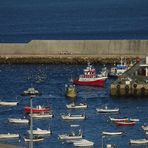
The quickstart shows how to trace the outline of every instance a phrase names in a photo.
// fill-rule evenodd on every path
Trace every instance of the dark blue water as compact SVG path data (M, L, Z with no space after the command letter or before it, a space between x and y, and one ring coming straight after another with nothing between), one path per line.
M30 1L22 0L14 0L12 1L8 0L0 1L0 42L27 42L34 39L148 39L148 26L147 28L148 20L148 0L61 0L28 0Z
M18 96L20 103L17 107L0 107L0 133L19 133L21 136L21 143L17 140L7 141L2 142L7 143L18 144L22 146L28 146L24 142L22 138L27 132L29 126L25 126L13 125L7 122L8 117L24 117L24 107L29 104L29 99L20 97L19 94L20 94L29 87L32 86L39 90L43 95L39 97L33 99L33 105L46 105L50 106L53 110L55 117L49 120L34 120L34 129L38 127L43 129L47 129L50 127L53 133L50 137L48 137L42 142L34 145L35 148L45 148L49 147L60 148L71 148L74 146L72 144L62 143L58 140L58 134L69 133L67 132L71 131L70 124L79 124L83 132L85 138L94 142L95 142L95 147L101 147L102 141L101 131L110 131L115 130L127 132L124 136L110 137L103 138L104 144L110 143L115 144L121 148L135 147L128 144L130 137L131 139L138 138L144 138L145 135L140 125L148 124L147 112L148 108L148 100L140 98L114 98L110 97L109 92L109 87L112 79L108 79L106 82L106 86L103 88L81 86L77 86L78 96L77 102L82 102L86 101L89 106L87 110L70 110L69 112L74 113L85 113L88 118L84 121L75 121L67 122L62 120L60 114L68 112L65 105L71 102L71 100L65 98L64 89L65 85L72 76L76 76L82 73L82 69L87 65L0 65L0 97L5 100L10 100L14 101L17 96ZM113 117L124 116L135 118L139 118L141 121L132 127L117 127L109 121L109 116ZM115 115L107 114L98 114L95 109L100 106L104 105L106 104L111 106L120 108L120 114ZM95 65L98 72L102 66L100 65ZM148 146L138 146L141 148L145 148Z

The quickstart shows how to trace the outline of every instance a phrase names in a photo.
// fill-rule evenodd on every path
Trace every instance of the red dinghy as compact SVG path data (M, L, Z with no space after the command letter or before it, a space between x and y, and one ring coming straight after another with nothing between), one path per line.
M83 85L96 86L103 87L105 85L105 81L107 78L107 70L105 69L100 73L102 74L96 74L96 71L90 63L89 62L87 68L83 70L84 74L79 76L79 79L73 80L73 83L77 85Z
M136 122L132 121L122 121L118 122L116 122L114 123L118 126L132 126L136 124Z
M49 111L49 107L44 107L40 105L39 105L34 108L32 108L32 113L36 113L47 112ZM27 106L23 109L25 109L25 113L30 113L31 111L31 107L29 106Z

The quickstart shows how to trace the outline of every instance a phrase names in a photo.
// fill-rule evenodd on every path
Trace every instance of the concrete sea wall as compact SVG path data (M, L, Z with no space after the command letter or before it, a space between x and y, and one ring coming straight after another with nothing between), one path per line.
M3 62L6 58L8 62L9 60L7 59L13 58L17 59L21 61L21 57L24 58L29 58L26 60L27 62L30 57L33 59L38 58L44 59L46 56L46 62L50 60L54 57L55 60L63 58L72 60L73 58L78 59L86 59L83 57L90 58L90 55L94 56L99 58L99 60L103 58L116 58L122 56L145 56L148 52L148 40L34 40L27 43L1 43L0 46L0 62ZM17 60L13 60L11 61L15 61Z

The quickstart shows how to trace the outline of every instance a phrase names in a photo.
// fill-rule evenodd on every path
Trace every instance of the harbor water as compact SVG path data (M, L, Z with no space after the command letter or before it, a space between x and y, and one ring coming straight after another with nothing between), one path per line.
M34 87L42 93L42 96L37 97L33 98L33 106L38 105L44 105L48 106L53 110L54 116L52 119L46 120L33 120L33 128L49 129L53 130L51 136L45 138L45 140L36 144L34 142L34 148L45 148L49 147L58 148L73 148L73 145L71 143L67 143L61 142L58 138L59 134L67 133L74 129L69 126L72 124L79 124L83 132L84 138L91 141L95 143L95 148L101 147L102 145L109 144L115 144L121 148L125 148L136 147L129 144L129 139L141 139L145 138L145 134L141 127L143 125L148 123L147 113L148 107L148 98L114 98L110 97L110 83L114 80L111 78L107 79L105 87L101 88L97 87L81 86L76 86L78 92L78 96L76 102L86 102L88 105L88 109L84 109L66 110L66 104L71 103L71 100L65 97L64 91L65 89L65 84L68 84L70 79L79 75L82 74L83 70L87 65L48 65L38 64L34 65L30 64L26 65L14 64L0 64L0 94L1 100L10 101L16 101L16 96L19 103L19 105L15 107L0 107L0 133L19 133L21 138L16 140L0 141L1 143L5 143L14 144L22 146L28 146L28 144L23 141L23 137L27 134L27 130L29 129L29 125L16 125L8 123L8 118L19 118L28 117L24 112L24 107L29 105L29 98L20 96L23 91L28 89L28 87ZM141 120L134 125L136 126L118 127L109 120L109 116L112 117L122 117L137 118ZM62 113L76 113L78 114L85 113L87 118L83 121L65 121L60 118ZM107 105L111 107L119 107L121 111L117 114L102 114L96 112L96 107L100 107L103 105ZM101 135L102 131L123 131L124 135L120 136L110 137L105 137ZM96 64L94 66L99 73L103 65ZM147 144L142 146L138 146L141 148L146 148Z

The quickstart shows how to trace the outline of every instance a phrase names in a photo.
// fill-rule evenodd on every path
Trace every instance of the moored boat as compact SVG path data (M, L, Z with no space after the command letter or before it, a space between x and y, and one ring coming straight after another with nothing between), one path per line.
M79 147L92 147L94 144L94 142L84 139L80 139L82 140L75 141L73 144L74 146Z
M44 140L44 138L40 137L35 137L37 138L33 138L32 141L35 142L40 142ZM24 141L26 142L30 142L32 140L29 138L25 138L24 136Z
M29 122L29 120L28 119L14 118L8 118L8 120L10 123L21 124L28 124Z
M14 134L9 133L5 134L0 134L0 139L8 139L15 138L19 138L19 134Z
M135 139L137 140L130 139L130 144L148 144L148 139Z
M141 126L144 131L148 131L148 125L144 125L146 126Z
M105 135L111 136L122 135L124 133L122 132L107 132L103 131L102 134Z
M50 135L51 134L51 130L43 130L39 128L35 129L37 130L33 130L33 135L38 135L43 136ZM31 134L30 130L28 130L28 133Z
M121 118L115 118L109 117L111 121L115 122L122 121L128 121L128 118L127 117Z
M110 77L119 77L120 76L129 69L132 65L130 65L128 66L125 61L123 62L122 56L121 59L120 64L118 64L115 66L111 67L109 74Z
M53 117L53 114L49 112L41 112L39 113L34 113L32 114L32 118L37 119L48 119ZM28 115L31 116L31 114Z
M129 121L139 122L140 120L136 118L129 118Z
M49 107L46 107L39 105L34 108L32 108L32 113L37 113L44 112L48 112L49 111ZM30 106L26 106L25 109L25 113L31 113L31 107Z
M74 102L70 104L68 104L65 106L69 109L86 109L88 107L86 103L75 104Z
M106 144L106 147L104 148L116 148L118 147L114 144Z
M90 63L89 62L87 68L83 70L83 73L85 74L80 75L78 79L73 80L73 83L77 85L82 85L95 86L104 87L105 83L105 81L107 78L107 76L106 71L102 71L101 74L96 74L96 71Z
M36 88L30 87L32 88L28 88L28 90L26 90L20 95L25 96L29 96L27 95L34 96L38 96L42 94L37 90L34 89Z
M78 131L80 132L72 132L64 134L62 134L58 136L60 140L77 140L82 139L83 136L81 130Z
M69 85L65 85L65 93L66 97L75 98L77 97L77 93L75 85L71 84Z
M0 106L17 106L18 104L17 100L16 102L14 101L15 102L11 101L6 101L8 102L4 101L0 101Z
M84 115L76 115L68 114L66 115L61 115L62 119L67 120L82 120L86 119L86 116Z
M110 108L107 106L100 108L96 108L96 111L100 113L114 113L119 112L119 108Z
M119 121L114 123L118 126L133 126L137 123L133 121Z

